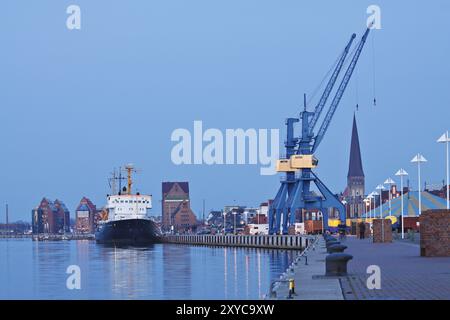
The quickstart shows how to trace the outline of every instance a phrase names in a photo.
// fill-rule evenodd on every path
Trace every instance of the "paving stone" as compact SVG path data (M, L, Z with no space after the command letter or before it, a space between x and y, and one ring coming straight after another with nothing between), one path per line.
M345 251L355 257L348 264L349 276L340 279L345 300L346 299L368 300L377 299L392 300L414 299L421 300L450 299L450 258L436 258L420 257L420 245L398 241L391 243L373 243L370 239L360 240L349 236L345 243L349 248ZM369 265L378 265L381 270L381 290L369 290L366 285L367 278L371 276L365 272Z

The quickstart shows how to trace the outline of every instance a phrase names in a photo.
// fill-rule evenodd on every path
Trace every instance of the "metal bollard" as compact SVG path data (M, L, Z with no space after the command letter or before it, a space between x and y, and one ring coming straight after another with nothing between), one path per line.
M343 253L332 253L326 257L326 276L343 276L347 275L347 265L348 261L352 259L354 257L352 255Z
M338 241L327 241L326 244L326 248L327 248L333 245L342 244Z
M335 244L327 247L327 252L330 253L340 253L344 252L345 249L347 249L347 246L339 244Z

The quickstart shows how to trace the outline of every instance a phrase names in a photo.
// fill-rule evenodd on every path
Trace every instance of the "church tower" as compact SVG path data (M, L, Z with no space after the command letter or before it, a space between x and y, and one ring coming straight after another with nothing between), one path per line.
M347 178L347 188L345 194L345 198L347 202L348 218L357 218L361 216L364 210L365 182L365 178L362 163L359 139L355 115L354 115L351 141L351 145L349 163L349 168Z

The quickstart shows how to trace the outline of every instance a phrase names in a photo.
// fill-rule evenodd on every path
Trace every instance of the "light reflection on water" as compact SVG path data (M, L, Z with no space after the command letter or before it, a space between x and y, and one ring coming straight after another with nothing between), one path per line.
M293 260L297 252L289 251L241 248L208 247L165 244L158 244L144 248L123 248L103 246L90 241L34 242L28 239L0 240L0 299L240 299L258 299L268 292L271 279L278 278ZM67 290L66 285L66 270L69 265L78 265L81 269L81 290Z

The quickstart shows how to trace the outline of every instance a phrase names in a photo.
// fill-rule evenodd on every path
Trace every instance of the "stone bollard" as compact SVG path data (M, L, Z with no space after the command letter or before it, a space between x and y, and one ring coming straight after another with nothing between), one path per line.
M330 247L328 246L336 245L340 244L340 242L336 240L334 241L327 241L326 244L326 248Z
M326 276L343 276L347 275L347 264L349 260L353 259L353 256L349 254L343 253L332 253L326 257Z
M328 246L327 251L329 253L340 253L344 252L345 249L347 249L347 246L340 244L335 244Z

